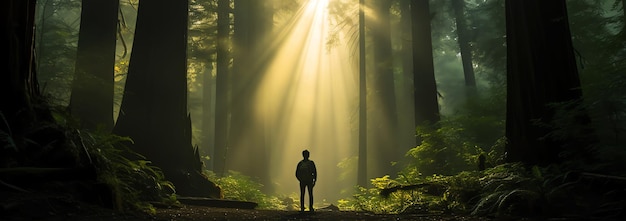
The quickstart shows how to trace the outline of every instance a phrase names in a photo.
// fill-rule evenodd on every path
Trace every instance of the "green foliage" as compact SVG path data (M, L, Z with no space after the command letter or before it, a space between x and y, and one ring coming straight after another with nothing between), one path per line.
M613 219L624 215L622 210L626 203L622 196L626 192L622 189L625 178L578 172L565 170L562 166L553 165L546 167L525 167L521 164L502 164L484 171L462 172L453 176L445 176L437 175L426 177L415 177L401 176L396 179L391 179L387 176L371 179L373 188L358 187L353 199L344 199L339 201L339 207L346 210L350 209L367 211L375 213L448 213L503 217L564 217L581 220L596 219L600 220Z
M3 147L0 151L3 167L13 168L24 167L34 167L44 171L48 169L71 169L68 171L80 171L70 176L78 176L76 180L90 187L85 190L69 185L67 190L70 194L85 195L89 196L89 200L112 206L119 210L140 210L154 213L154 209L149 202L156 202L168 204L176 203L174 184L165 179L160 169L152 165L143 157L126 147L123 143L133 143L129 138L117 136L107 132L95 131L84 131L77 129L75 120L62 108L49 108L50 117L23 128L27 133L15 134L4 120L4 116L0 114L6 128L0 127L0 141ZM53 180L46 179L40 181L46 183Z
M354 196L355 201L351 205L352 208L356 208L360 210L367 211L375 213L399 213L405 205L408 205L413 198L405 198L406 194L393 194L387 198L382 197L379 193L379 188L371 188L357 187L356 193ZM381 186L385 186L393 181L388 176L384 176L384 177L372 179L371 181L373 185ZM348 203L348 201L346 200L341 206L345 208Z
M2 151L4 151L10 149L14 151L18 151L18 148L16 143L14 139L13 138L13 134L10 126L5 117L3 113L0 112L0 117L2 120L3 126L1 130L0 128L0 142L5 145L2 146Z
M471 142L465 141L462 136L463 128L450 126L442 126L438 128L426 127L417 127L417 133L421 140L421 144L416 147L409 150L406 155L412 159L409 163L406 173L414 173L413 169L420 173L427 176L435 174L453 175L465 170L472 170L477 168L476 160L479 155L485 153L485 151Z
M469 114L443 118L437 125L431 127L425 126L418 127L416 131L421 140L420 145L407 151L406 155L410 160L398 175L397 179L392 179L388 176L371 179L373 188L357 187L356 193L353 200L340 200L340 208L362 210L377 213L426 213L459 212L469 213L478 199L483 188L480 180L486 173L478 170L477 158L481 155L485 156L488 165L496 165L502 162L505 139L486 138L488 133L491 137L503 135L503 124L497 113L493 114L494 118L488 117L471 117L477 115ZM476 130L489 131L483 134ZM488 146L483 149L478 145Z
M387 176L371 179L373 188L357 187L356 193L353 200L340 200L339 207L345 209L354 209L378 213L418 213L467 212L472 206L473 199L477 196L481 188L479 179L482 172L464 172L454 176L444 176L436 175L423 178L402 176L397 179L391 179ZM391 190L388 195L382 194L381 190Z
M600 220L615 219L619 216L625 216L621 211L626 203L619 195L624 194L622 178L610 177L596 174L582 173L565 169L565 166L553 165L546 167L524 167L520 164L504 164L486 171L485 176L480 179L483 188L480 200L473 209L472 214L479 215L514 216L530 217L534 216L551 217L564 217L581 220Z
M556 130L552 133L555 137L576 136L575 129L581 129L581 125L572 125L567 123L580 111L585 111L592 123L588 126L593 128L592 135L597 137L598 143L593 149L597 161L609 171L626 171L626 166L622 162L626 155L626 151L623 147L626 142L625 129L626 117L626 93L626 76L623 72L626 68L626 59L624 51L624 39L626 32L624 21L623 5L620 3L618 8L615 3L622 1L614 1L612 6L609 1L570 0L567 4L573 43L576 50L580 77L584 98L575 105L565 103L553 105L559 111L555 122L550 122ZM577 155L570 151L567 156L572 157Z
M272 209L283 210L288 207L282 200L275 196L270 196L262 192L261 189L263 185L253 180L252 178L235 171L230 171L221 178L211 171L205 171L205 173L209 178L211 180L215 181L223 190L225 199L248 201L255 202L259 204L258 208L263 209Z
M485 176L480 179L483 190L481 199L476 205L471 214L479 215L494 214L502 215L507 214L518 213L522 210L529 212L536 209L537 200L539 200L541 195L541 181L537 179L542 175L535 170L536 177L526 171L521 164L503 164L488 170Z
M37 70L37 77L42 88L42 93L52 95L53 98L52 103L65 106L69 103L69 99L74 70L79 29L79 23L81 7L79 0L57 1L37 1L36 19L35 24L36 32Z
M124 210L126 208L137 209L154 213L154 209L149 202L157 202L169 204L176 204L175 191L175 187L171 182L166 180L160 168L154 166L142 156L134 152L123 144L127 142L133 142L130 138L104 133L81 132L77 130L75 139L78 140L78 145L82 146L85 150L97 171L98 177L98 181L103 183L111 188L115 207L120 210Z

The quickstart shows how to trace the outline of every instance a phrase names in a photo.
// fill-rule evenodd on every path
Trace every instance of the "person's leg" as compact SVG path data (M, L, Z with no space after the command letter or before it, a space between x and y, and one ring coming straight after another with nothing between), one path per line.
M313 204L313 186L312 184L308 184L307 186L309 195L309 211L314 211Z
M300 211L304 211L304 199L305 183L304 185L301 181L300 184Z

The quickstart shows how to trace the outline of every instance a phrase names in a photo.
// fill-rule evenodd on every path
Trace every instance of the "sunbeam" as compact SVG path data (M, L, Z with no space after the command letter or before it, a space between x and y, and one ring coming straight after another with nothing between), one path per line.
M342 160L348 158L356 153L350 119L354 113L356 90L353 65L349 60L349 51L345 45L339 44L328 47L328 40L330 31L327 10L328 0L309 0L300 10L289 23L279 29L274 45L276 52L256 94L256 117L264 120L268 125L265 132L270 141L270 177L278 194L290 194L298 191L298 185L294 175L296 165L301 158L301 150L306 149L311 150L311 159L315 161L318 167L319 181L315 189L316 201L321 202L324 198L330 202L338 199L341 190L350 189L355 183L355 178L337 179L341 176L337 164Z

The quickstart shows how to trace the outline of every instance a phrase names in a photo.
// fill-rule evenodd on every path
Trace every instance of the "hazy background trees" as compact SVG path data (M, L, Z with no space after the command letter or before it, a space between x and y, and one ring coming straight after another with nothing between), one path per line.
M417 166L424 176L432 174L450 174L475 168L475 159L480 154L487 155L488 166L503 162L505 127L505 113L520 109L506 106L507 98L507 71L517 71L507 67L507 59L520 60L513 58L507 32L521 24L505 24L505 0L476 1L472 0L426 1L420 0L366 1L365 29L359 33L358 10L354 10L358 0L334 2L336 24L351 27L354 36L367 40L351 54L356 58L360 51L367 61L366 110L358 111L358 101L354 100L353 130L344 136L354 137L352 147L354 157L358 157L359 144L365 143L370 153L360 167L376 161L376 169L367 169L367 178L391 175L408 165ZM136 39L141 33L135 33L136 1L121 1L117 15L117 46L115 67L96 68L100 71L114 71L113 119L117 119L122 94L132 96L131 90L123 91L125 80L138 72L148 75L137 84L146 85L157 80L152 74L166 71L155 64L176 69L176 80L165 80L159 88L145 89L152 97L158 93L152 112L176 108L175 117L156 117L178 123L172 126L152 127L144 123L133 123L137 128L132 132L153 130L169 138L178 137L185 156L194 158L192 145L198 144L198 152L206 167L220 174L236 169L268 184L266 154L272 147L271 122L252 118L251 100L273 51L265 47L267 34L277 28L278 21L294 14L300 1L279 1L273 6L267 1L190 0L186 51L166 52L162 60L145 65L150 71L135 71L128 68L131 51L135 43L143 44L175 31L164 26L172 21L153 20L154 30L143 40ZM533 137L573 135L562 111L585 110L589 115L591 125L601 144L592 149L607 159L615 160L622 156L624 109L624 75L619 71L625 68L623 44L625 33L622 1L566 0L567 16L559 14L571 26L572 44L567 73L580 72L582 98L574 107L556 106L552 115ZM64 107L68 106L71 96L86 95L70 88L78 69L77 53L80 25L87 17L81 19L81 1L37 1L37 70L42 91L51 97L54 103ZM357 161L346 158L338 169L347 171L349 179L356 180ZM529 145L515 141L516 148L532 157L543 155ZM536 68L538 73L563 74L562 68L553 69L553 61ZM578 86L562 84L565 76L555 76L553 85L563 85L562 91ZM555 99L537 103L542 108L563 99ZM358 126L360 116L367 116L366 129ZM416 134L415 127L427 121L434 127L420 127ZM359 139L359 132L366 132L367 143ZM532 9L548 7L548 3L537 3ZM529 88L529 84L521 82L518 88ZM251 167L237 163L243 161L257 166ZM521 119L527 124L536 117ZM163 13L174 13L169 6ZM524 34L515 34L514 38L522 38ZM544 162L555 160L554 155ZM353 45L360 45L354 37ZM403 162L393 166L392 161ZM570 50L565 47L554 51ZM512 128L509 135L517 134ZM529 76L520 72L517 76ZM190 127L187 116L190 111ZM355 73L355 82L360 77Z

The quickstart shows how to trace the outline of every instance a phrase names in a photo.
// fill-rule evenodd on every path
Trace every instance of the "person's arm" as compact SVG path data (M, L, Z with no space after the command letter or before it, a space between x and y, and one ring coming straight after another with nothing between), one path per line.
M295 175L299 180L298 173L298 169L300 165L301 162L299 162L296 167L295 174Z
M317 181L317 174L316 167L314 162L312 162L313 168L313 178L314 182Z

